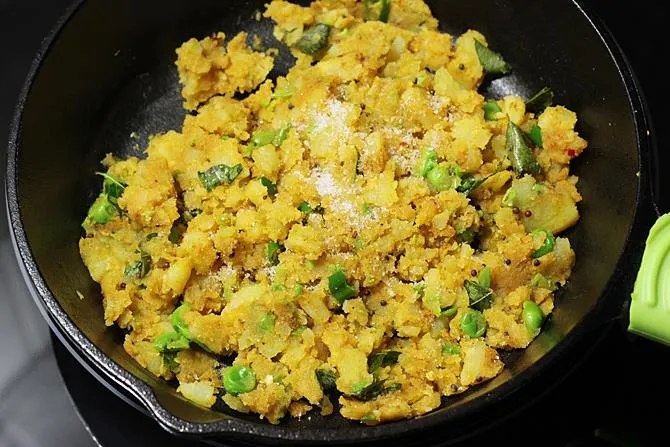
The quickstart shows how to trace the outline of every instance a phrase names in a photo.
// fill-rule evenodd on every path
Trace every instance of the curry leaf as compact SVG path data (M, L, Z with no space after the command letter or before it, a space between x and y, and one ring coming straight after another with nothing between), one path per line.
M127 265L124 270L124 277L128 280L134 279L138 280L146 276L150 270L152 265L152 260L150 255L142 251L140 259L136 262Z
M397 351L390 350L380 352L370 357L368 361L368 367L370 374L380 368L397 364L400 353L401 352Z
M398 383L394 383L387 385L385 385L386 380L375 380L370 384L359 390L352 393L352 396L360 400L365 401L369 401L389 392L396 391L401 389L401 385Z
M553 101L554 93L550 88L545 86L539 91L526 101L526 111L534 113L539 114L546 108L552 105Z
M243 169L241 164L238 164L232 167L224 164L219 164L211 167L205 171L201 172L199 170L198 175L200 181L207 191L210 192L216 187L223 183L230 184L236 179Z
M329 369L316 369L315 372L317 378L323 390L324 391L336 388L336 382L337 376L335 372Z
M533 153L526 143L523 131L511 121L509 120L506 133L506 148L512 163L514 170L519 177L527 173L536 174L540 173L540 167L536 161Z
M493 291L489 288L484 287L477 282L469 280L464 280L464 286L469 298L469 306L473 308L481 311L490 307L492 303L492 297Z
M507 74L511 70L509 65L500 54L493 51L477 40L475 40L475 49L480 62L486 73L495 74Z

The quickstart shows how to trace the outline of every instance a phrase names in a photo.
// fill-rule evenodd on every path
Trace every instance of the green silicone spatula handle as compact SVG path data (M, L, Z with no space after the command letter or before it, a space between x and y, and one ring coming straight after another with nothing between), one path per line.
M629 318L629 331L670 346L670 213L660 216L651 229L646 241L644 253L631 296L631 302Z

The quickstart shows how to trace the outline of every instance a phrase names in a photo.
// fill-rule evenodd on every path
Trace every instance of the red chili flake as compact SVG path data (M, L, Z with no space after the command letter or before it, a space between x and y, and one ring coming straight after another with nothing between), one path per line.
M576 151L573 149L568 149L567 148L566 153L569 158L574 158L576 155Z

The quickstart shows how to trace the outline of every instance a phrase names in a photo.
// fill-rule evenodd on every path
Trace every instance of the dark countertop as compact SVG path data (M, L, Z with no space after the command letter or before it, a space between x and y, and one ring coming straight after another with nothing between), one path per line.
M670 363L670 349L627 334L616 324L602 344L567 382L531 408L534 433L546 433L544 439L536 441L543 445L588 446L592 445L641 446L668 445L665 434L664 401L670 399L670 384L664 377ZM96 444L75 412L58 369L47 328L31 301L11 252L4 210L0 216L0 356L3 360L0 364L0 446L92 446ZM654 1L614 2L603 0L582 0L584 5L598 14L608 26L628 57L647 97L660 150L670 141L670 129L664 124L668 114L664 95L657 93L665 84L665 71L660 67L665 55L665 14L657 9ZM5 141L16 98L35 51L61 12L70 4L69 0L0 0L0 53L2 57L0 72L0 140ZM138 413L125 407L94 382L86 382L85 389L73 393L88 423L99 429L106 420L99 411L102 402L108 402L107 412L130 415L145 436L157 427ZM500 427L488 435L490 439L516 439L522 444L525 435L507 427ZM67 352L56 348L61 366L66 363L68 383L77 382L76 366L67 357ZM108 439L123 440L123 445L131 445L132 432L114 429L124 437L99 436L100 440ZM668 210L670 202L667 194L659 202L662 210ZM0 181L4 185L4 150ZM661 166L669 156L661 151ZM0 188L0 202L4 204L4 188ZM558 418L549 420L543 414ZM553 430L555 434L549 435L545 430Z

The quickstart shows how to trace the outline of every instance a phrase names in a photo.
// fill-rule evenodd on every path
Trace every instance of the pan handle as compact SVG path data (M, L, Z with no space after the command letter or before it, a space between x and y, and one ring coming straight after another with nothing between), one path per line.
M647 130L646 135L649 149L648 168L649 179L648 183L653 210L656 220L651 227L643 248L642 258L631 296L628 318L628 331L670 346L670 213L664 213L667 203L668 197L663 197L661 185L661 168L664 164L661 159L646 101L641 98ZM641 96L641 89L637 88Z
M640 268L638 272L631 298L628 331L665 344L670 346L670 212L658 218L652 227L647 238Z

